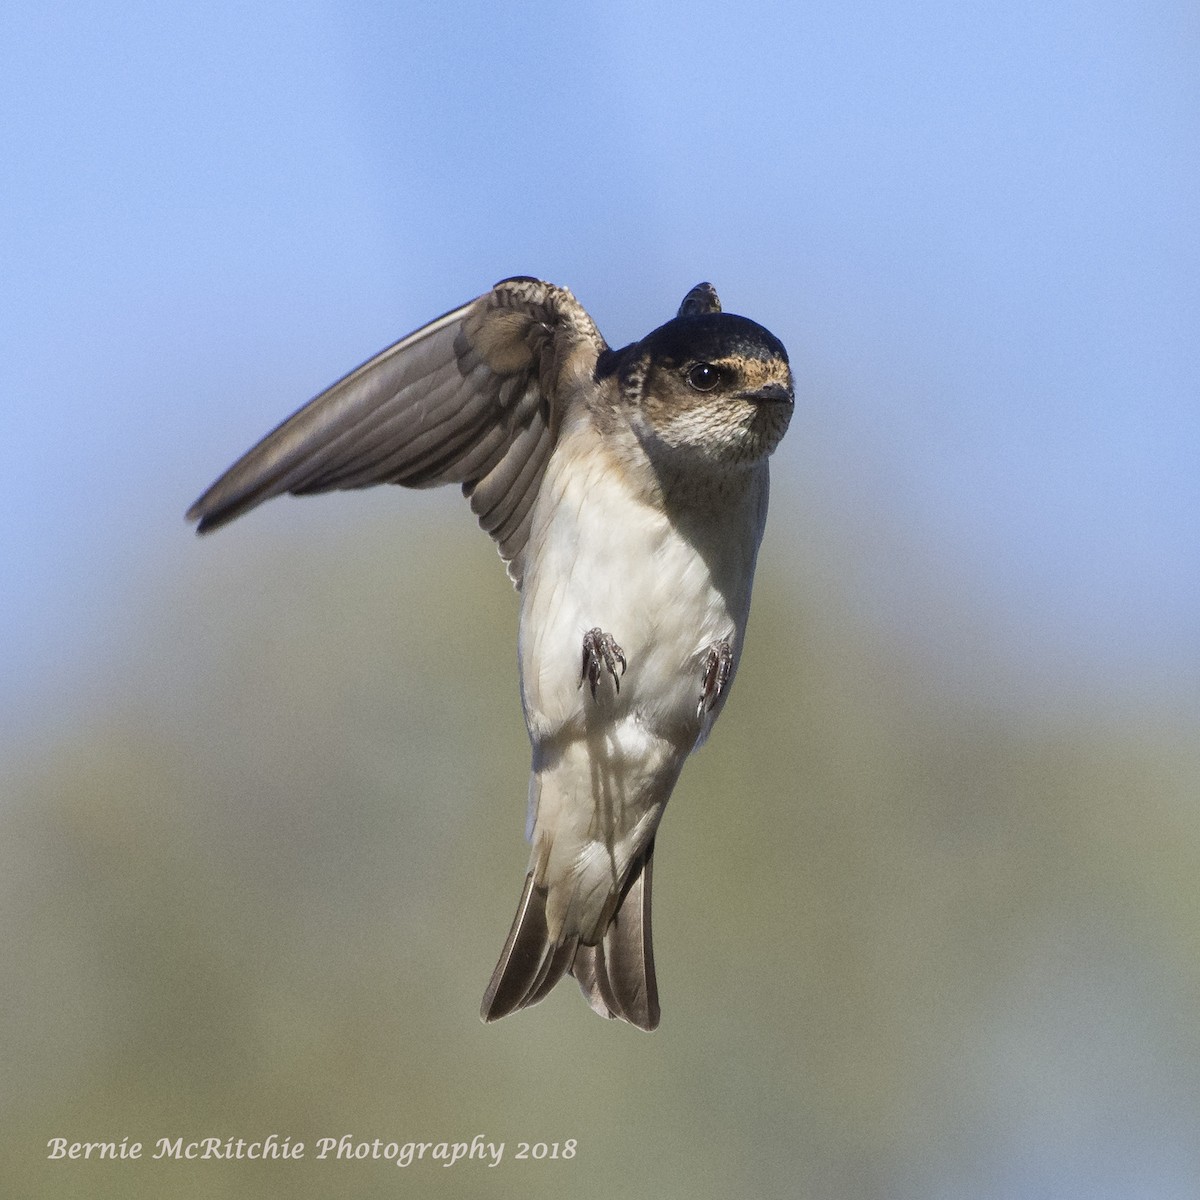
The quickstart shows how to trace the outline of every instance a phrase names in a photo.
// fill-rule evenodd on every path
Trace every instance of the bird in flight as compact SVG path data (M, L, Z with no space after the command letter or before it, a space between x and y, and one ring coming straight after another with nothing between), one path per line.
M785 348L771 332L745 317L723 313L715 288L703 282L688 293L674 318L624 349L611 350L571 291L536 279L516 276L393 344L302 407L231 466L187 511L201 534L217 529L270 497L394 483L414 488L459 483L520 593L518 645L521 697L532 749L527 828L532 857L515 919L481 1005L488 1022L541 1001L565 974L572 974L595 1012L650 1031L660 1014L651 937L651 871L656 831L686 757L704 741L726 702L742 651L756 560L768 509L768 458L787 429L793 409L793 384Z

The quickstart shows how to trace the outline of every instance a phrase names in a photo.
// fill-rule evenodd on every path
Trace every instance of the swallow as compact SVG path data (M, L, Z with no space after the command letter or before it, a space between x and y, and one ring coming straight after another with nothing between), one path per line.
M795 399L785 346L768 330L747 318L723 312L715 288L704 282L688 292L674 318L623 349L612 350L571 291L534 278L514 277L393 344L299 409L228 469L187 511L201 534L218 528L269 498L392 483L415 488L457 483L497 548L520 595L518 650L521 698L532 749L526 836L533 850L516 916L483 1000L480 1017L490 1022L541 1001L564 975L572 974L595 1013L652 1031L661 1019L651 935L651 878L656 832L686 758L705 741L726 702L742 652L756 561L768 508L768 459L788 428Z

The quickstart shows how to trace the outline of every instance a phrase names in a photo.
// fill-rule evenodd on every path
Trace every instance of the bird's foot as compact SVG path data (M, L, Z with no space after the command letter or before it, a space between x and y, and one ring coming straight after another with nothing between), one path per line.
M702 689L697 708L697 718L701 718L706 711L712 711L730 676L733 663L733 653L727 640L721 640L710 648L707 655Z
M579 686L582 687L585 681L589 683L592 696L595 698L602 664L612 678L617 694L620 689L620 680L616 667L619 662L621 675L625 673L627 662L623 651L612 636L597 627L590 630L583 636L582 651L582 668Z

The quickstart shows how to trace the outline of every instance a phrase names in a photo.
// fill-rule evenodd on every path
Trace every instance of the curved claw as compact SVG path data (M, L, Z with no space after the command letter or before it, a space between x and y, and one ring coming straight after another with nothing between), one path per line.
M623 675L627 667L627 662L623 651L612 636L597 627L590 630L584 635L582 649L582 666L579 687L588 681L593 700L596 696L602 664L613 680L616 692L620 692L620 679L616 669L618 661Z
M722 640L709 649L706 661L702 691L698 702L696 715L699 720L707 710L711 712L729 680L733 663L733 654L728 641Z

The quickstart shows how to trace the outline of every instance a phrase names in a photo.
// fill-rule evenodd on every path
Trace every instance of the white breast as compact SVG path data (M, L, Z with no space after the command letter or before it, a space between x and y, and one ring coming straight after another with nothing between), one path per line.
M553 940L574 934L592 940L633 860L653 835L685 759L718 716L725 692L711 712L698 713L709 652L718 642L728 642L736 669L747 617L755 557L765 515L767 480L765 462L718 504L702 502L669 516L645 476L614 455L583 415L562 432L534 508L523 580L519 643L523 703L533 748L528 834L532 842L531 867L538 885L548 887L546 918ZM628 666L616 682L602 669L595 697L580 683L584 635L597 627L620 645Z
M709 650L720 641L728 641L737 664L746 622L754 565L765 512L766 468L732 501L703 514L668 515L637 488L633 477L604 452L598 433L582 422L565 434L547 471L533 517L523 590L519 643L524 707L533 742L579 735L590 708L603 704L611 734L622 741L664 738L686 754L715 718L716 711L702 721L696 714ZM628 664L617 691L603 672L595 701L580 680L584 634L597 626L620 644Z

